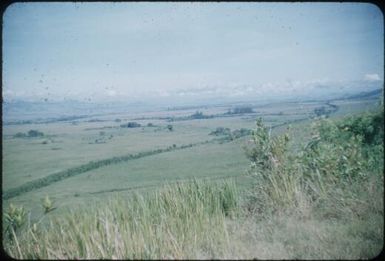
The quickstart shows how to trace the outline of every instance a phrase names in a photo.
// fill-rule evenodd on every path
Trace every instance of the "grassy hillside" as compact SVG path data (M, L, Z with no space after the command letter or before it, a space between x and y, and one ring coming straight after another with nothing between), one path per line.
M28 213L31 209L11 205L3 218L3 242L6 252L15 258L72 259L76 258L149 259L200 259L204 258L313 259L350 259L371 258L379 254L383 245L383 169L383 135L384 113L382 109L376 112L335 120L323 118L314 121L310 127L286 131L282 129L277 130L278 135L271 135L270 129L258 120L250 142L246 143L248 161L244 160L242 164L248 171L249 186L244 188L231 179L217 180L211 179L180 182L131 193L116 193L115 196L94 198L94 204L89 201L72 206L69 200L66 207L58 207L48 198L44 201L40 220L28 220ZM232 151L234 142L223 144L211 144L189 148L182 157L176 150L153 156L163 158L152 161L171 164L171 169L180 169L179 173L169 173L170 177L183 176L206 167L212 170L217 166L219 172L246 158L242 150ZM91 191L88 187L83 188L85 192L101 192L110 175L117 175L116 181L122 180L129 169L140 171L148 162L139 158L134 164L121 163L108 168L111 172L101 168L89 174L95 178L100 186ZM138 184L142 175L150 183L167 176L168 166L154 165L150 174L137 172ZM70 184L70 179L45 188L72 193L70 185L76 183L83 184L84 175L74 178ZM189 159L195 159L195 163L189 167ZM110 187L119 188L119 182ZM131 176L130 182L136 182ZM201 173L202 177L209 175Z

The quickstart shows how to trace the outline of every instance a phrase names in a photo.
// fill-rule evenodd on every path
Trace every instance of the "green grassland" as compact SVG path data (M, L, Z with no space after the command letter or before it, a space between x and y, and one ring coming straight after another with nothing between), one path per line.
M32 210L33 217L40 214L40 200L47 194L54 198L58 205L68 205L74 203L71 201L81 199L84 197L88 198L96 193L112 192L133 187L145 187L158 185L163 183L194 178L240 176L244 174L248 167L248 161L245 157L241 147L244 140L239 140L224 144L207 144L181 150L167 152L134 160L106 166L72 177L50 185L24 194L11 199L10 201L27 206Z
M285 109L281 104L274 105L269 109L265 107L255 109L256 115L242 115L231 117L223 117L173 122L169 123L165 120L136 120L144 127L128 129L119 127L122 122L117 123L109 116L102 122L89 122L89 118L74 125L70 122L63 122L44 124L31 124L11 126L5 126L3 136L3 190L15 187L27 182L44 176L89 162L106 158L162 148L174 145L180 145L194 143L212 139L209 133L219 127L229 128L233 130L243 128L253 128L256 117L262 116L268 125L278 124L285 120L304 118L319 104L311 104L304 110L304 105L292 104L287 104L287 112L283 115L273 115ZM31 129L36 129L43 132L46 136L30 139L16 139L11 137L19 132L26 132ZM188 115L195 111L191 110L180 114L184 111L167 112L167 115ZM171 132L164 128L169 124L173 124L173 131ZM207 114L217 113L219 108L214 108L212 112L206 109ZM150 122L159 127L145 127ZM220 112L224 113L227 110L223 108ZM290 115L296 108L296 114ZM160 116L156 112L154 117ZM136 117L143 117L139 113Z
M97 116L102 122L90 122L90 119L84 119L75 125L71 122L62 122L42 124L34 124L3 126L3 192L29 182L67 169L103 159L166 148L174 145L178 146L198 143L212 140L217 137L208 134L218 127L230 128L232 130L243 128L252 129L255 125L255 119L261 116L267 126L283 125L276 128L273 132L280 133L285 130L291 121L304 119L303 123L295 122L290 125L308 126L307 122L316 107L324 106L324 102L260 104L254 107L254 114L238 115L231 117L216 117L208 119L201 119L169 122L156 117L172 116L177 117L189 115L198 110L183 110L158 112L127 115L125 121L123 115L115 115ZM62 188L70 187L73 194L88 191L87 187L93 188L100 178L100 185L96 186L100 190L108 190L117 185L127 187L150 183L155 184L160 181L182 177L194 177L240 175L244 174L247 167L244 163L246 159L243 155L242 148L246 143L239 141L226 144L205 144L198 147L174 152L169 152L163 155L156 155L124 163L104 167L61 182L65 182ZM370 109L369 105L374 106L372 101L339 101L339 108L347 114L354 109L364 111ZM31 129L36 129L43 132L46 136L34 138L12 138L17 132L26 132ZM220 115L228 111L229 107L213 107L200 110L208 115ZM130 121L134 118L145 118L151 117L156 119L135 120L144 127L134 128L120 128L120 124ZM294 135L298 140L297 144L306 139L301 138L309 132L301 131L302 127L295 130L300 135ZM62 189L54 189L38 193L39 197L48 192L62 193ZM169 131L164 127L169 124L173 124L173 131ZM234 163L231 168L226 167L227 162ZM149 122L153 123L156 127L146 127ZM28 193L25 198L33 197L34 193ZM116 118L124 119L120 122L115 122ZM98 143L94 141L99 140L104 143ZM167 170L164 166L170 166Z
M305 198L299 201L301 213L291 214L285 219L279 215L270 216L272 221L251 221L248 217L254 210L247 210L248 194L253 185L254 178L248 174L251 160L246 157L244 147L253 146L252 136L229 138L209 134L219 127L235 130L255 128L256 118L261 118L273 136L289 133L291 138L290 152L301 151L314 135L313 130L315 111L319 107L332 108L326 101L294 102L250 105L255 112L236 115L225 115L230 106L203 107L198 109L184 109L128 114L112 114L95 116L74 121L37 124L3 125L3 212L12 204L24 206L28 213L28 227L43 217L43 223L56 233L36 249L27 243L32 238L20 237L22 241L7 248L14 256L32 258L229 258L304 258L348 258L367 257L379 251L372 239L362 240L363 226L376 236L376 244L382 240L378 235L384 229L373 232L384 211L375 203L377 212L372 219L357 220L349 211L356 210L358 202L364 202L369 194L378 200L377 180L368 180L370 192L358 190L365 198L355 198L347 209L349 223L344 226L344 219L323 221L323 212L313 210ZM328 115L332 120L374 110L379 102L373 100L338 100L329 102L338 108ZM73 171L70 175L4 199L7 192L81 166L92 166L84 171ZM45 136L32 138L14 138L17 132L27 133L31 129L43 132ZM55 209L45 214L41 204L46 194L53 200ZM348 247L340 253L341 245L337 247L330 239L333 233L333 227L339 228L336 238ZM288 219L305 218L303 225L309 228L302 231L298 223L289 226ZM206 119L187 119L197 111L214 116ZM102 227L92 227L96 221L89 216L103 215ZM142 125L137 128L123 128L119 125L134 121ZM206 195L209 199L203 202L201 196L186 197L181 191L189 191L195 195ZM59 243L62 237L68 249L55 249L55 242ZM92 234L101 245L93 245L93 241L83 237L87 233ZM112 225L110 233L107 222L112 219L121 221ZM18 243L28 245L29 249L22 247L28 254L21 253ZM118 244L119 238L128 234L132 235ZM347 241L343 238L350 233L354 241ZM322 247L316 249L317 240L322 241ZM280 239L278 231L284 231L285 235ZM363 244L362 248L354 250L357 244ZM290 234L300 234L299 240ZM367 211L363 205L359 213ZM137 244L129 243L133 240L139 240ZM166 127L172 124L172 132ZM131 220L126 226L123 220ZM177 210L171 210L174 203ZM84 220L76 226L77 220ZM228 203L232 211L228 213ZM110 207L105 209L106 201ZM329 247L329 253L323 253ZM196 218L190 213L197 213ZM207 235L209 229L213 234Z

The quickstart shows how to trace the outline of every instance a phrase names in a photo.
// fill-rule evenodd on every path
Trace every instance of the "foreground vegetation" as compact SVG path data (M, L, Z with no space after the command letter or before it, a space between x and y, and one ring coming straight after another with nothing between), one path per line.
M156 192L143 195L135 194L128 198L114 197L106 204L95 203L91 208L71 210L66 216L51 220L47 227L38 227L34 224L19 237L12 230L14 237L11 244L7 244L7 251L17 258L57 258L61 259L88 258L131 258L135 259L196 257L198 253L194 253L196 249L202 249L202 254L209 250L214 257L220 253L228 241L226 241L225 217L233 215L236 211L237 205L237 191L233 182L218 183L213 186L196 181L191 183L168 186ZM185 256L188 252L192 256Z
M52 204L44 202L46 210L41 222L31 223L25 221L27 214L23 208L11 206L7 212L3 237L5 250L13 257L26 258L72 259L76 258L157 259L247 258L278 259L308 258L345 259L371 258L379 254L383 245L383 138L384 110L370 113L337 121L322 118L314 122L310 139L304 147L294 149L291 143L292 137L290 131L274 138L259 119L252 135L253 140L246 150L251 163L249 174L255 179L255 187L248 191L239 191L232 180L218 182L196 181L165 186L154 192L136 193L129 196L117 195L104 202L71 209L60 217L50 216Z

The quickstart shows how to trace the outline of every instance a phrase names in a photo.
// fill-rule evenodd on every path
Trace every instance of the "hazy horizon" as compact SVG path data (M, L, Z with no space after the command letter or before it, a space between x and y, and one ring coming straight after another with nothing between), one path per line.
M71 100L101 102L108 101L158 101L239 100L284 97L350 93L373 90L382 86L384 77L383 66L383 17L379 8L372 4L356 3L16 3L9 6L3 16L3 100L8 101L16 100L49 101Z

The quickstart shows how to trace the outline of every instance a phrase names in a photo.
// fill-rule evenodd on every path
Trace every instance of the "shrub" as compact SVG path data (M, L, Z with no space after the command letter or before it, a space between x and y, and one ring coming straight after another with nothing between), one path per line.
M221 127L217 127L215 131L213 131L208 135L217 135L215 136L224 135L229 135L231 132L232 131L228 128Z
M201 112L200 111L196 111L195 113L191 115L184 119L205 119L212 118L215 116L211 115L205 115Z
M14 137L15 138L23 138L27 136L25 133L19 132L15 134Z
M315 122L312 127L312 137L305 147L295 153L289 149L290 136L286 133L272 138L268 129L263 124L260 118L256 123L256 128L253 132L253 146L245 150L251 162L250 172L256 179L255 195L251 198L255 201L255 210L265 210L293 208L301 204L299 195L305 195L309 201L320 202L326 198L333 198L332 194L337 190L345 191L347 195L353 195L348 191L353 185L362 183L375 173L382 173L383 167L383 155L379 156L383 149L383 141L375 145L370 144L371 139L365 140L361 134L365 132L364 124L358 124L361 128L350 130L351 123L364 122L361 117L350 118L337 122L326 119L321 119ZM365 120L367 127L371 121L381 122L377 114L363 116L369 118ZM380 135L375 140L381 140L382 127L378 127L376 132L370 132L373 137Z
M315 112L316 116L327 115L327 111L325 106L321 106L323 107L315 108L314 110L314 114Z
M23 226L26 221L26 212L23 206L18 207L14 206L11 202L8 209L4 214L4 221L5 219L4 227L3 231L4 231L6 237L12 241L16 235L15 233Z
M363 137L363 142L366 144L379 144L383 143L384 137L384 114L383 109L375 113L367 113L362 115L358 117L350 117L344 121L338 124L337 127L341 130L345 131L350 134L350 136L354 135L358 135Z
M135 122L127 122L129 123L120 125L121 127L126 128L134 128L141 127L141 125L139 123Z
M239 129L241 130L235 130L231 133L233 137L233 139L239 138L244 136L249 135L251 134L251 130L243 128Z
M28 137L40 137L44 136L44 133L40 132L36 130L29 130L28 133Z
M52 210L56 209L53 205L53 203L51 199L50 199L48 195L46 195L46 196L42 202L42 206L44 210L44 213L47 214L47 213L52 211Z
M194 119L202 119L204 117L202 112L196 111L195 113L191 115L191 118Z

